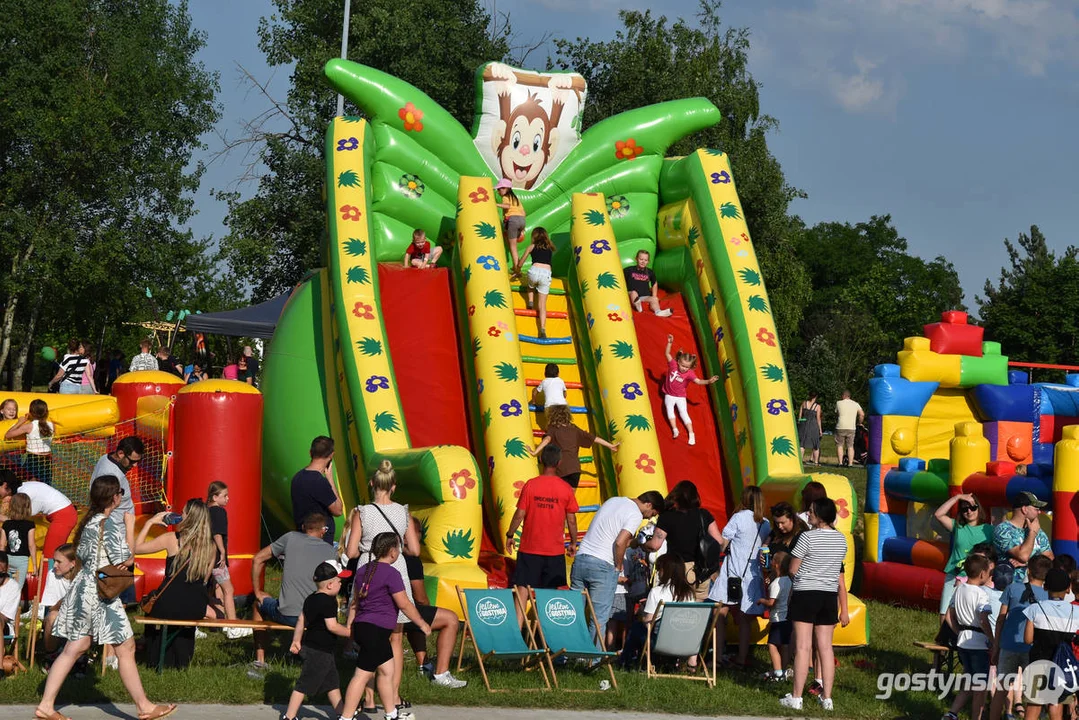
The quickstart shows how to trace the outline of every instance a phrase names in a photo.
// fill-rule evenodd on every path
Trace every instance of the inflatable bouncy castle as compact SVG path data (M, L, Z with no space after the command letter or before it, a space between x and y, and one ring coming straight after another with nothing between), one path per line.
M262 399L258 390L238 381L212 380L186 385L174 374L156 371L140 371L121 374L113 384L112 395L71 395L28 393L10 393L23 413L34 399L44 400L49 405L49 419L56 425L47 478L38 477L36 468L24 462L23 440L0 442L0 463L22 480L39 479L47 481L67 496L81 515L86 509L92 470L99 457L114 450L121 438L137 434L146 448L139 463L126 472L136 512L136 534L148 517L170 506L179 513L189 498L205 499L207 487L212 480L225 480L230 490L229 556L231 573L237 594L251 592L250 560L260 547L259 512L262 493L261 443ZM165 552L136 558L135 587L138 597L157 587L164 574ZM37 547L42 548L47 522L39 522ZM1 437L15 421L0 421ZM33 593L36 589L31 581L25 592Z
M870 382L869 422L870 442L865 512L864 592L867 596L937 609L944 579L943 570L949 551L949 534L931 518L937 507L954 494L973 493L997 522L1010 510L1016 493L1028 491L1049 504L1040 524L1052 540L1054 552L1076 555L1076 495L1079 479L1079 375L1067 375L1065 384L1030 383L1028 373L1012 370L998 343L983 341L983 329L969 324L965 312L944 312L941 322L925 325L924 336L907 338L895 364L878 365Z
M706 148L684 157L663 157L671 143L722 120L707 99L684 99L629 111L582 131L586 81L575 73L538 73L491 63L477 70L477 113L472 134L418 88L374 69L337 59L324 68L329 80L364 116L335 118L326 133L326 266L312 272L292 293L277 326L264 368L264 506L271 525L291 527L289 478L307 463L310 440L320 434L336 438L335 477L348 508L367 500L369 475L382 459L391 459L397 471L397 497L419 519L429 595L440 605L459 611L454 588L505 584L514 557L501 544L522 485L540 471L529 450L544 435L545 415L530 399L548 364L558 365L577 424L619 445L613 454L599 447L582 459L578 527L583 531L606 498L668 488L689 478L722 525L745 484L761 485L769 502L794 501L810 479L822 481L840 508L839 529L849 534L856 520L856 499L845 477L803 473L789 386L772 311L726 155ZM545 227L555 244L545 338L508 257L495 184L507 180L527 215L522 253L533 228ZM697 443L670 436L658 391L668 365L663 352L670 333L677 347L700 356L700 376L719 375L722 381L706 388L690 385L689 402ZM647 250L671 317L633 311L622 274L640 250ZM438 268L401 267L415 228L443 249ZM851 598L852 625L836 635L841 644L865 644L868 630L863 604Z

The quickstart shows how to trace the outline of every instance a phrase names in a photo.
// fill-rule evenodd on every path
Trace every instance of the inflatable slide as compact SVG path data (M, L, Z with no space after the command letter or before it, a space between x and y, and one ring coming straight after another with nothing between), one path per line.
M806 482L820 480L840 506L840 529L849 535L857 505L845 477L802 473L791 396L769 302L725 154L703 149L683 158L663 157L671 143L721 120L715 106L701 98L662 103L605 119L582 133L580 122L587 93L583 78L573 73L535 73L492 63L478 69L477 119L471 134L422 91L394 77L349 61L333 60L326 65L327 77L364 115L334 119L326 138L327 267L314 271L293 292L276 330L265 367L264 504L280 528L292 525L288 481L306 462L311 437L324 433L338 440L334 477L349 508L367 499L367 477L385 457L397 468L398 496L420 520L429 591L437 603L457 610L453 585L485 586L506 559L502 541L523 482L539 472L529 450L542 437L545 419L531 397L548 363L555 363L569 389L567 399L578 424L619 445L613 453L597 446L586 458L578 496L582 529L603 499L655 489L664 492L683 478L696 482L706 506L722 521L731 514L744 484L761 485L769 502L795 499ZM556 245L546 335L542 338L506 251L496 180L508 178L527 215L523 252L532 228L545 227ZM721 375L722 382L689 393L697 445L671 436L658 391L667 366L663 353L667 335L701 358L700 376ZM622 273L640 249L650 252L671 317L633 312ZM444 249L437 269L402 268L414 228ZM864 606L852 599L853 624L836 640L855 645L868 641Z

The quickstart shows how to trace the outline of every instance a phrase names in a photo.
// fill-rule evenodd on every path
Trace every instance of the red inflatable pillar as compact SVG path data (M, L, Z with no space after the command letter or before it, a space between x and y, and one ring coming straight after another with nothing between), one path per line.
M174 510L179 511L190 498L205 498L210 481L219 480L228 484L230 499L227 509L229 524L228 547L232 580L237 595L252 592L250 570L252 557L260 548L261 486L262 481L261 450L263 400L258 390L245 383L229 380L208 380L185 386L177 395L174 415L173 442L173 485L171 494Z
M176 394L184 385L183 380L173 374L160 371L136 371L122 374L113 382L112 395L117 398L120 422L128 421L138 416L159 410L166 404L167 400Z

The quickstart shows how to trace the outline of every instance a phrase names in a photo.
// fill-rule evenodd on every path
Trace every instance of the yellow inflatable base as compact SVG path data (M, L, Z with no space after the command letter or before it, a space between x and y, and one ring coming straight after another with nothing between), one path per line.
M446 564L424 563L424 570L427 581L429 598L434 605L450 610L463 620L464 616L455 587L468 588L488 588L488 578L486 572L477 565L465 564ZM436 582L432 593L432 580Z

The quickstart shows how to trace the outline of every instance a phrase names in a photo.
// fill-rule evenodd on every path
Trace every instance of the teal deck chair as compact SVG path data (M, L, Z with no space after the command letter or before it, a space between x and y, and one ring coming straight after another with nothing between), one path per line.
M553 661L560 656L597 660L606 663L613 688L619 688L611 663L618 653L607 651L604 643L605 629L598 626L588 591L533 589L533 608L537 618L540 640L547 650L548 663L557 688L559 684ZM595 635L589 631L589 619L597 629Z
M517 622L518 610L524 616L515 591L507 589L463 589L456 587L465 620L465 629L461 639L457 670L461 672L466 641L471 639L483 680L489 692L511 692L507 689L494 690L491 686L484 662L490 659L520 660L526 670L530 662L537 660L545 685L538 690L550 690L552 686L542 660L547 651L538 649L531 626L525 624L530 644L525 643ZM520 687L513 691L522 691ZM523 689L529 691L536 689Z
M660 618L654 639L651 627L647 635L644 658L647 665L647 677L674 677L693 680L704 680L710 687L714 687L716 675L716 652L712 653L711 669L706 661L710 649L714 648L716 641L719 606L710 603L688 602L660 602L655 615ZM703 677L681 674L665 674L657 671L653 662L653 653L678 658L697 657L699 666L703 669Z

